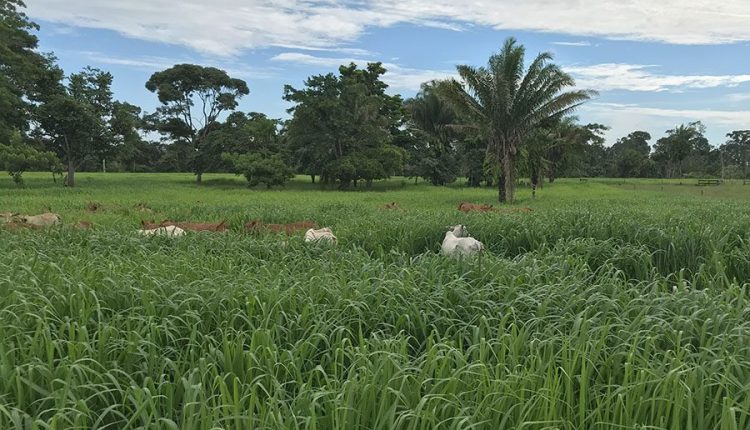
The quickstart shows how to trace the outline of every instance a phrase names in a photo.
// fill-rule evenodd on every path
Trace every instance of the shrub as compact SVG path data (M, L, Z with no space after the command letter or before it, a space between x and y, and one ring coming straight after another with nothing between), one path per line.
M284 161L280 155L267 156L259 154L246 154L224 153L221 157L233 165L236 173L244 175L247 180L250 187L256 186L260 184L265 184L268 189L275 185L284 185L286 181L295 176L292 170Z

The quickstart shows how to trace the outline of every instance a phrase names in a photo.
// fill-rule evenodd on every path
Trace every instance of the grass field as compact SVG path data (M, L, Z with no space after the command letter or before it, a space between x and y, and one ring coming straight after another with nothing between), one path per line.
M55 186L47 175L26 174L27 188L16 190L9 178L0 178L0 211L61 213L65 224L88 219L96 226L90 232L57 227L46 231L0 232L0 429L240 429L263 428L348 429L749 429L750 420L750 186L732 182L716 187L697 187L688 181L629 180L561 180L538 191L536 201L522 188L516 205L533 208L531 213L462 214L455 209L461 200L492 203L497 191L456 186L436 188L399 179L377 184L372 191L329 192L298 179L283 190L247 190L240 177L207 174L201 187L194 185L190 174L80 174L75 190ZM280 237L244 235L240 225L253 217L272 223L312 219L333 229L340 242L336 248L310 247L297 238L284 245ZM140 219L229 222L233 230L222 234L199 233L176 239L137 237ZM446 226L462 222L489 250L479 259L453 261L437 254ZM394 200L407 211L384 211L377 207ZM88 202L102 203L103 210L92 214L84 208ZM139 212L133 206L143 201L155 211L151 214Z

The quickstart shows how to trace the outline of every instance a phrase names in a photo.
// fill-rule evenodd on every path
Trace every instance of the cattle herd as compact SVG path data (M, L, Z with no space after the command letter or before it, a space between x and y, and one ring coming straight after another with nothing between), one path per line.
M322 242L336 245L337 239L330 228L326 227L321 228L315 221L306 220L284 224L267 224L258 219L247 221L244 226L244 231L251 234L270 233L282 233L292 237L293 233L304 231L304 242ZM146 236L163 236L174 237L183 236L187 231L198 232L223 232L230 228L226 220L217 223L195 222L181 222L169 220L164 220L158 223L151 221L141 221L141 229L136 231L140 234ZM441 250L443 254L453 256L466 256L482 252L485 248L483 244L470 236L465 225L448 226L442 243ZM24 215L7 212L0 212L0 221L8 230L29 229L39 229L63 224L60 215L53 213L45 213L37 215ZM458 210L465 213L474 212L488 212L511 211L531 212L531 208L495 208L488 204L476 204L462 201L458 206ZM71 227L84 230L92 228L92 223L88 221L78 221ZM404 210L393 201L381 207L390 210ZM93 213L100 210L102 206L89 203L86 208Z

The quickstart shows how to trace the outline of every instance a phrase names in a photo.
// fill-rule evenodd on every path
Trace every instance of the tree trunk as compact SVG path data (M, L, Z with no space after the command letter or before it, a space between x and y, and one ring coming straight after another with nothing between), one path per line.
M196 176L196 182L197 184L201 184L202 182L202 173L197 173Z
M505 177L503 172L500 172L500 174L498 178L498 199L500 203L505 203L507 200L507 190L505 186Z
M536 190L539 180L539 174L538 169L534 168L533 170L532 168L532 173L530 179L532 191L532 199L535 199L535 194Z
M507 202L513 203L514 199L515 178L513 168L513 158L511 153L509 149L505 149L503 154L502 167L504 178L505 197Z
M311 175L309 176L311 176L312 184L315 184L315 175L313 174Z
M75 185L75 167L72 161L68 161L67 168L67 172L68 172L65 179L65 186L72 187L76 186Z

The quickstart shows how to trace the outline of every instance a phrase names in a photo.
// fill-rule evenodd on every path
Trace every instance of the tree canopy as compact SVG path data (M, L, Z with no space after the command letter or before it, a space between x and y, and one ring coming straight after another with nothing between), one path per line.
M150 118L152 129L167 135L175 142L188 141L194 150L190 162L198 183L201 182L202 175L213 161L218 158L219 154L208 151L209 147L203 145L210 132L215 129L218 117L224 112L234 110L237 106L239 98L250 93L246 81L230 77L225 71L212 67L206 67L190 64L178 64L166 70L154 73L146 83L146 89L157 94L160 103L162 104Z
M439 87L442 94L465 120L473 124L478 131L488 142L488 147L501 167L503 176L499 182L499 200L512 202L515 185L515 161L529 134L537 128L568 114L596 93L589 90L565 90L575 85L573 78L551 62L553 58L551 53L540 53L524 71L525 48L509 37L499 53L491 56L486 67L456 66L461 81L449 80Z

